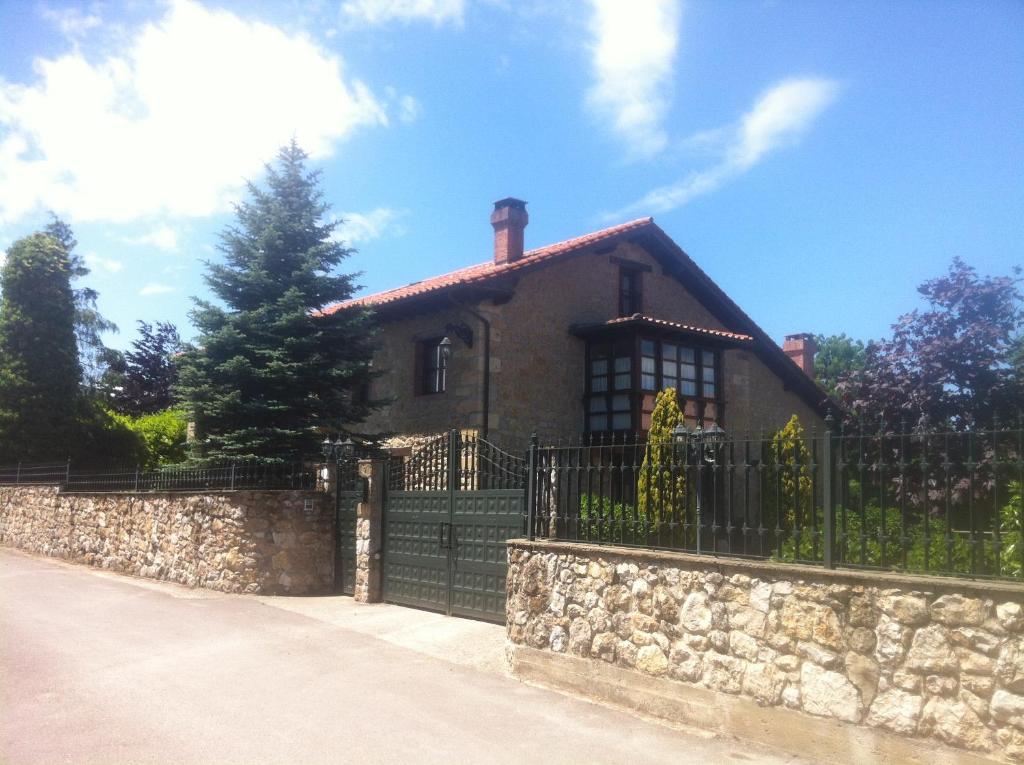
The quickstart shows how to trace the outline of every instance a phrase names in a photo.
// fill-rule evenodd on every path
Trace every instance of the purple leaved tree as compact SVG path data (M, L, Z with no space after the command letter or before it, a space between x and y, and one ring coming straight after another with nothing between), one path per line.
M836 386L850 420L869 422L874 429L884 422L895 428L902 421L914 429L948 429L959 431L989 427L996 419L1015 420L1022 406L1021 332L1023 317L1019 267L1010 276L983 277L958 257L954 259L946 275L924 282L918 289L928 306L902 315L892 328L892 338L868 343L864 367L849 374Z

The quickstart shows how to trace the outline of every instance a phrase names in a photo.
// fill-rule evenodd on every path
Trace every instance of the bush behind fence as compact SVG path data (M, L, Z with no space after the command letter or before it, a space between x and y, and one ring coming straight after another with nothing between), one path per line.
M1014 427L969 432L837 431L819 435L781 431L773 437L728 438L719 444L653 443L638 435L530 448L533 479L529 488L527 525L530 536L772 559L787 562L1024 580L1024 428Z

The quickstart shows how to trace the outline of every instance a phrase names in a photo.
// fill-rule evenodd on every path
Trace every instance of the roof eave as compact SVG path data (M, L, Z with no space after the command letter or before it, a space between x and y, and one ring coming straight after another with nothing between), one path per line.
M604 334L635 331L640 328L659 335L670 336L677 336L700 339L705 345L712 345L716 347L745 347L754 341L752 337L736 337L728 333L722 333L695 327L673 326L674 323L663 323L640 318L630 318L617 321L570 325L569 333L582 338L586 338Z
M555 255L538 257L535 262L528 255L512 269L500 271L492 275L479 276L468 282L458 282L440 286L418 293L387 300L343 304L333 307L331 312L340 311L358 305L374 309L381 318L408 313L421 313L424 309L436 305L436 298L441 295L444 302L448 302L448 295L454 292L463 300L476 296L483 298L491 297L501 300L510 298L521 275L543 268L555 262L560 262L615 245L620 241L628 240L639 231L654 224L652 218L638 220L633 228L615 232Z

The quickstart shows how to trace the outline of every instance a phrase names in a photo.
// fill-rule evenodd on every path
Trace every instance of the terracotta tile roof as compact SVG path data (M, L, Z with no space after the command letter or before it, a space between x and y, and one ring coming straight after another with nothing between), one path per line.
M634 314L630 316L620 317L604 322L604 326L611 326L632 323L661 326L672 329L718 337L743 342L753 341L753 337L749 335L722 330L688 325L668 320L651 317L639 314Z
M541 248L525 252L521 259L512 263L498 264L491 262L479 264L382 292L339 303L324 309L324 313L332 313L354 305L386 305L455 286L477 284L546 261L581 250L605 240L653 224L653 218L645 217Z

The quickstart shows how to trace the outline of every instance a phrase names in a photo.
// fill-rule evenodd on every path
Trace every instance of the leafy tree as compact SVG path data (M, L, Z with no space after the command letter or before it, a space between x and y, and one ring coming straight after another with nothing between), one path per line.
M844 334L827 336L817 335L815 339L818 349L814 363L816 381L833 397L837 394L837 384L843 379L863 368L865 360L865 347L862 341L853 339Z
M236 223L220 235L224 263L207 263L205 280L224 307L199 299L190 317L201 333L197 343L182 355L178 390L199 430L203 458L252 457L279 461L315 455L324 431L339 430L366 417L370 406L354 393L369 381L373 346L371 315L359 308L323 313L322 308L353 296L354 275L333 272L351 252L333 237L337 223L324 222L328 209L318 188L319 173L305 171L306 154L294 142L280 151L275 165L268 165L265 187L248 184L248 199L236 206Z
M1024 543L1024 525L1021 520L1024 516L1024 484L1018 481L1009 482L1007 500L1000 510L1001 539L1002 545L1000 554L1001 571L1002 575L1021 577L1024 573L1024 551L1022 547Z
M71 267L66 246L50 235L37 233L19 240L10 247L0 277L0 451L2 460L40 461L66 458L73 444L82 371L78 358L75 334L75 305L70 283Z
M686 502L686 473L685 464L677 464L673 434L675 427L683 422L683 414L679 407L676 389L667 387L658 394L651 418L651 423L637 487L637 511L655 533L661 524L669 519L663 515L675 511L679 521L683 520Z
M928 307L905 314L893 325L893 338L867 344L864 368L849 375L837 386L851 416L894 423L904 419L912 426L951 427L958 430L991 423L993 417L1015 416L1021 402L1019 372L1013 365L1024 318L1021 308L1020 269L1006 277L979 277L974 269L956 257L947 275L924 282L918 289Z
M75 311L75 331L84 379L88 387L95 387L103 375L110 350L102 342L102 333L118 332L118 326L101 315L97 306L98 292L90 287L73 288ZM90 272L82 257L75 253L77 242L69 225L51 212L51 221L43 230L62 244L68 254L70 271L72 282L88 276Z
M1010 394L1011 400L1015 400L1020 407L1024 402L1024 333L1021 333L1014 342L1010 354L1011 378L1012 380Z
M187 418L182 411L175 409L168 409L163 411L134 417L114 412L110 413L111 418L121 426L129 430L140 439L144 448L139 464L144 468L151 469L164 465L184 462L187 456Z
M168 322L158 322L154 325L144 321L139 321L139 337L132 342L132 350L123 354L123 363L111 358L111 374L104 383L115 383L111 392L112 404L118 412L136 417L169 409L173 402L172 390L177 378L176 355L182 351L182 344L176 327Z
M76 469L118 469L145 464L148 459L147 446L142 436L126 423L119 420L117 416L102 407L102 403L93 396L81 395L78 402L78 413L74 441L69 445L68 454Z

